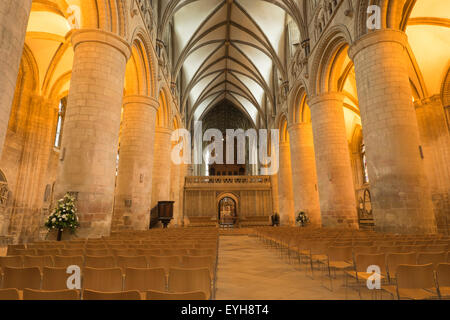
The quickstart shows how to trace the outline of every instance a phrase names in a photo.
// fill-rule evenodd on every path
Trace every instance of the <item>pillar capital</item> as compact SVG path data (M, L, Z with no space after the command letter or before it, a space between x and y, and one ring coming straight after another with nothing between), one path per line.
M377 31L371 32L365 35L353 43L348 50L348 54L351 60L354 60L355 56L361 52L364 49L379 43L384 42L396 42L402 46L406 48L408 47L408 38L405 32L399 30L389 29L384 29Z
M100 43L111 46L123 54L127 61L131 55L131 48L130 44L121 37L113 33L105 31L98 29L81 29L73 32L72 37L72 43L75 51L77 46L83 43L90 42L95 42Z
M123 105L125 106L130 104L134 104L147 105L153 108L157 111L159 107L159 101L155 98L142 95L129 95L124 97L123 101Z
M315 104L321 103L327 101L336 101L336 103L343 103L345 96L343 93L339 92L327 92L325 93L321 93L317 95L313 96L309 99L308 104L312 109Z

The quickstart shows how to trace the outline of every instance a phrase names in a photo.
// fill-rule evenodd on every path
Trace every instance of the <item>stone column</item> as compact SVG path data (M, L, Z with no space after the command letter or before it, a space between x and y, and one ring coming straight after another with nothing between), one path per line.
M149 226L152 186L153 153L156 113L159 106L159 101L155 99L145 96L136 96L125 96L123 103L124 107L123 111L120 144L119 168L118 172L114 213L114 220L125 228L130 228L134 230L146 230Z
M30 13L32 0L16 0L12 1L0 1L0 68L1 72L0 79L0 156L2 152L7 130L18 74L21 59L24 45L26 31Z
M172 130L165 128L155 128L154 155L152 180L152 191L151 208L155 207L159 201L166 201L170 200L170 188L171 166L171 148L172 142L170 141Z
M309 103L311 110L312 123L319 193L319 198L321 214L322 226L327 227L354 228L358 228L358 224L355 195L355 191L353 183L350 159L344 119L343 104L344 95L338 93L325 93L312 98Z
M320 209L317 182L316 166L315 161L313 136L311 123L300 123L292 125L288 128L290 139L290 146L292 173L295 212L304 211L308 214L312 225L319 227L321 223Z
M292 180L292 172L291 165L290 148L289 143L280 143L279 150L279 162L278 187L279 209L280 221L282 225L295 225L294 201L293 197Z
M130 48L127 42L114 34L99 30L84 29L74 32L72 39L74 50L74 60L62 141L60 164L55 195L61 197L67 192L75 193L81 227L78 233L81 237L98 237L109 234L111 225L114 199L116 162L121 116L124 83L125 67L130 54Z
M369 33L356 42L349 50L349 56L354 61L360 110L366 150L372 197L372 206L377 230L385 232L412 233L436 233L436 225L429 188L419 148L420 144L417 119L412 100L412 93L408 75L409 64L407 35L403 32L394 30L384 30Z

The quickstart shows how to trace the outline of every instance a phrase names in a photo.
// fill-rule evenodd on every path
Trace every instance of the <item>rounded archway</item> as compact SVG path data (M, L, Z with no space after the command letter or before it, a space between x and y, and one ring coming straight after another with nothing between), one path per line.
M236 224L238 219L239 213L239 201L237 196L231 193L223 193L217 197L217 220L220 226L232 226Z

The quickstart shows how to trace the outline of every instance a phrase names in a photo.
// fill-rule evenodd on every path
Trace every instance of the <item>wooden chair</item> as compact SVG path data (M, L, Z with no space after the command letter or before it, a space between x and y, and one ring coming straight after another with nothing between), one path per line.
M50 256L59 255L60 253L60 249L56 248L52 249L46 248L48 249L37 249L37 255L40 256Z
M151 290L162 291L166 291L167 286L166 281L166 273L164 268L125 268L125 275L124 290L137 290L141 292Z
M83 272L83 289L98 291L109 292L118 292L122 291L123 285L123 279L122 270L119 268L106 268L102 269L96 268L86 267Z
M116 267L116 263L115 258L114 256L94 256L86 255L85 258L85 267L98 268L112 268Z
M67 272L67 268L62 267L58 268L52 267L44 267L42 275L42 290L52 291L63 290L68 289L67 284L67 280L70 276Z
M431 299L438 296L434 276L434 268L432 263L424 265L398 265L396 278L397 280L397 294L399 299L411 299L416 300Z
M436 273L436 278L438 286L438 288L441 298L448 299L450 299L450 263L440 263L437 268Z
M128 268L146 268L148 267L147 260L145 256L122 256L118 255L120 256L116 256L116 259L117 267L121 268L123 273L125 274L125 269Z
M3 288L7 289L10 288L15 288L19 290L22 290L26 288L36 289L40 289L41 285L41 273L39 267L19 268L9 267L5 267L3 270L4 274L3 279Z
M26 255L33 256L37 255L37 253L36 249L15 249L16 254L14 255L20 255L24 256Z
M20 294L18 290L14 288L9 288L11 289L0 289L0 300L20 300Z
M54 263L54 267L62 268L66 268L69 266L74 265L79 266L81 270L82 269L84 265L84 258L82 255L68 256L58 256L58 255L53 257Z
M85 250L85 254L91 256L109 256L110 254L109 250L105 248L106 249L94 249L86 248Z
M349 276L355 279L359 295L362 299L361 292L361 286L365 286L367 281L373 274L367 272L368 268L373 265L380 267L380 280L382 281L386 279L387 276L386 269L385 253L379 254L357 254L355 258L355 270L345 271L346 276ZM347 284L348 277L346 277L346 282Z
M188 253L188 249L165 249L161 250L161 255L164 256L180 256L187 255Z
M123 249L111 249L112 252L114 256L125 256L129 257L132 256L136 256L136 251L135 249L127 248L126 249L122 248Z
M163 268L165 269L167 274L169 273L169 269L173 267L180 267L181 265L180 257L178 256L148 256L148 264L150 268Z
M208 268L196 269L192 269L170 268L169 272L168 287L169 292L174 293L181 293L197 291L201 291L205 293L207 301L211 298L211 281L210 272Z
M61 290L54 290L50 291L46 290L40 290L24 289L23 294L23 300L80 300L80 292L77 290L71 290L67 289Z
M7 248L7 256L18 255L19 255L18 251L16 250L23 250L25 249L25 245L23 244L11 245L10 243Z
M195 301L199 300L208 300L206 299L206 295L204 292L200 291L193 292L179 293L172 293L156 291L147 291L146 294L146 299L149 300L175 300L179 301L186 300L191 300Z
M447 252L419 252L417 256L417 264L422 265L432 263L435 270L437 269L438 264L447 262L446 261Z
M83 292L83 300L142 300L140 293L137 291L129 291L109 292L105 292L85 289Z
M83 256L85 255L85 251L84 248L72 248L70 249L60 249L60 256Z
M328 274L330 281L330 287L333 291L332 277L331 270L339 270L344 271L349 269L353 267L353 248L349 246L348 247L340 246L333 246L328 248L327 255L328 260L327 261L328 270Z
M386 263L389 281L392 284L383 286L382 289L390 294L393 298L397 298L397 289L395 284L396 280L397 269L399 265L414 265L416 261L416 253L412 252L410 253L391 253L387 254Z
M21 256L0 256L0 270L6 267L14 267L19 268L23 267L23 257Z
M160 256L161 254L161 249L142 249L138 248L137 250L136 248L136 254L139 255L143 255L147 257L152 255L156 256Z
M43 267L53 267L54 265L53 258L50 256L24 256L23 259L23 265L25 268L34 267L38 267L41 271L42 272Z

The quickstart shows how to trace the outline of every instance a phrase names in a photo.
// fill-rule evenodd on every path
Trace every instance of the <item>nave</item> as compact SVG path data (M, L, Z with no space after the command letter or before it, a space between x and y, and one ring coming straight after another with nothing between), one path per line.
M9 245L5 256L0 256L1 283L0 300L211 300L282 300L407 299L450 299L450 265L449 254L450 238L440 235L413 235L405 236L353 230L282 227L261 227L230 231L220 231L216 228L163 229L140 232L120 232L101 239L81 239L61 242L43 241L21 245ZM379 286L371 289L368 284L373 275L380 280ZM376 265L378 270L369 270Z

